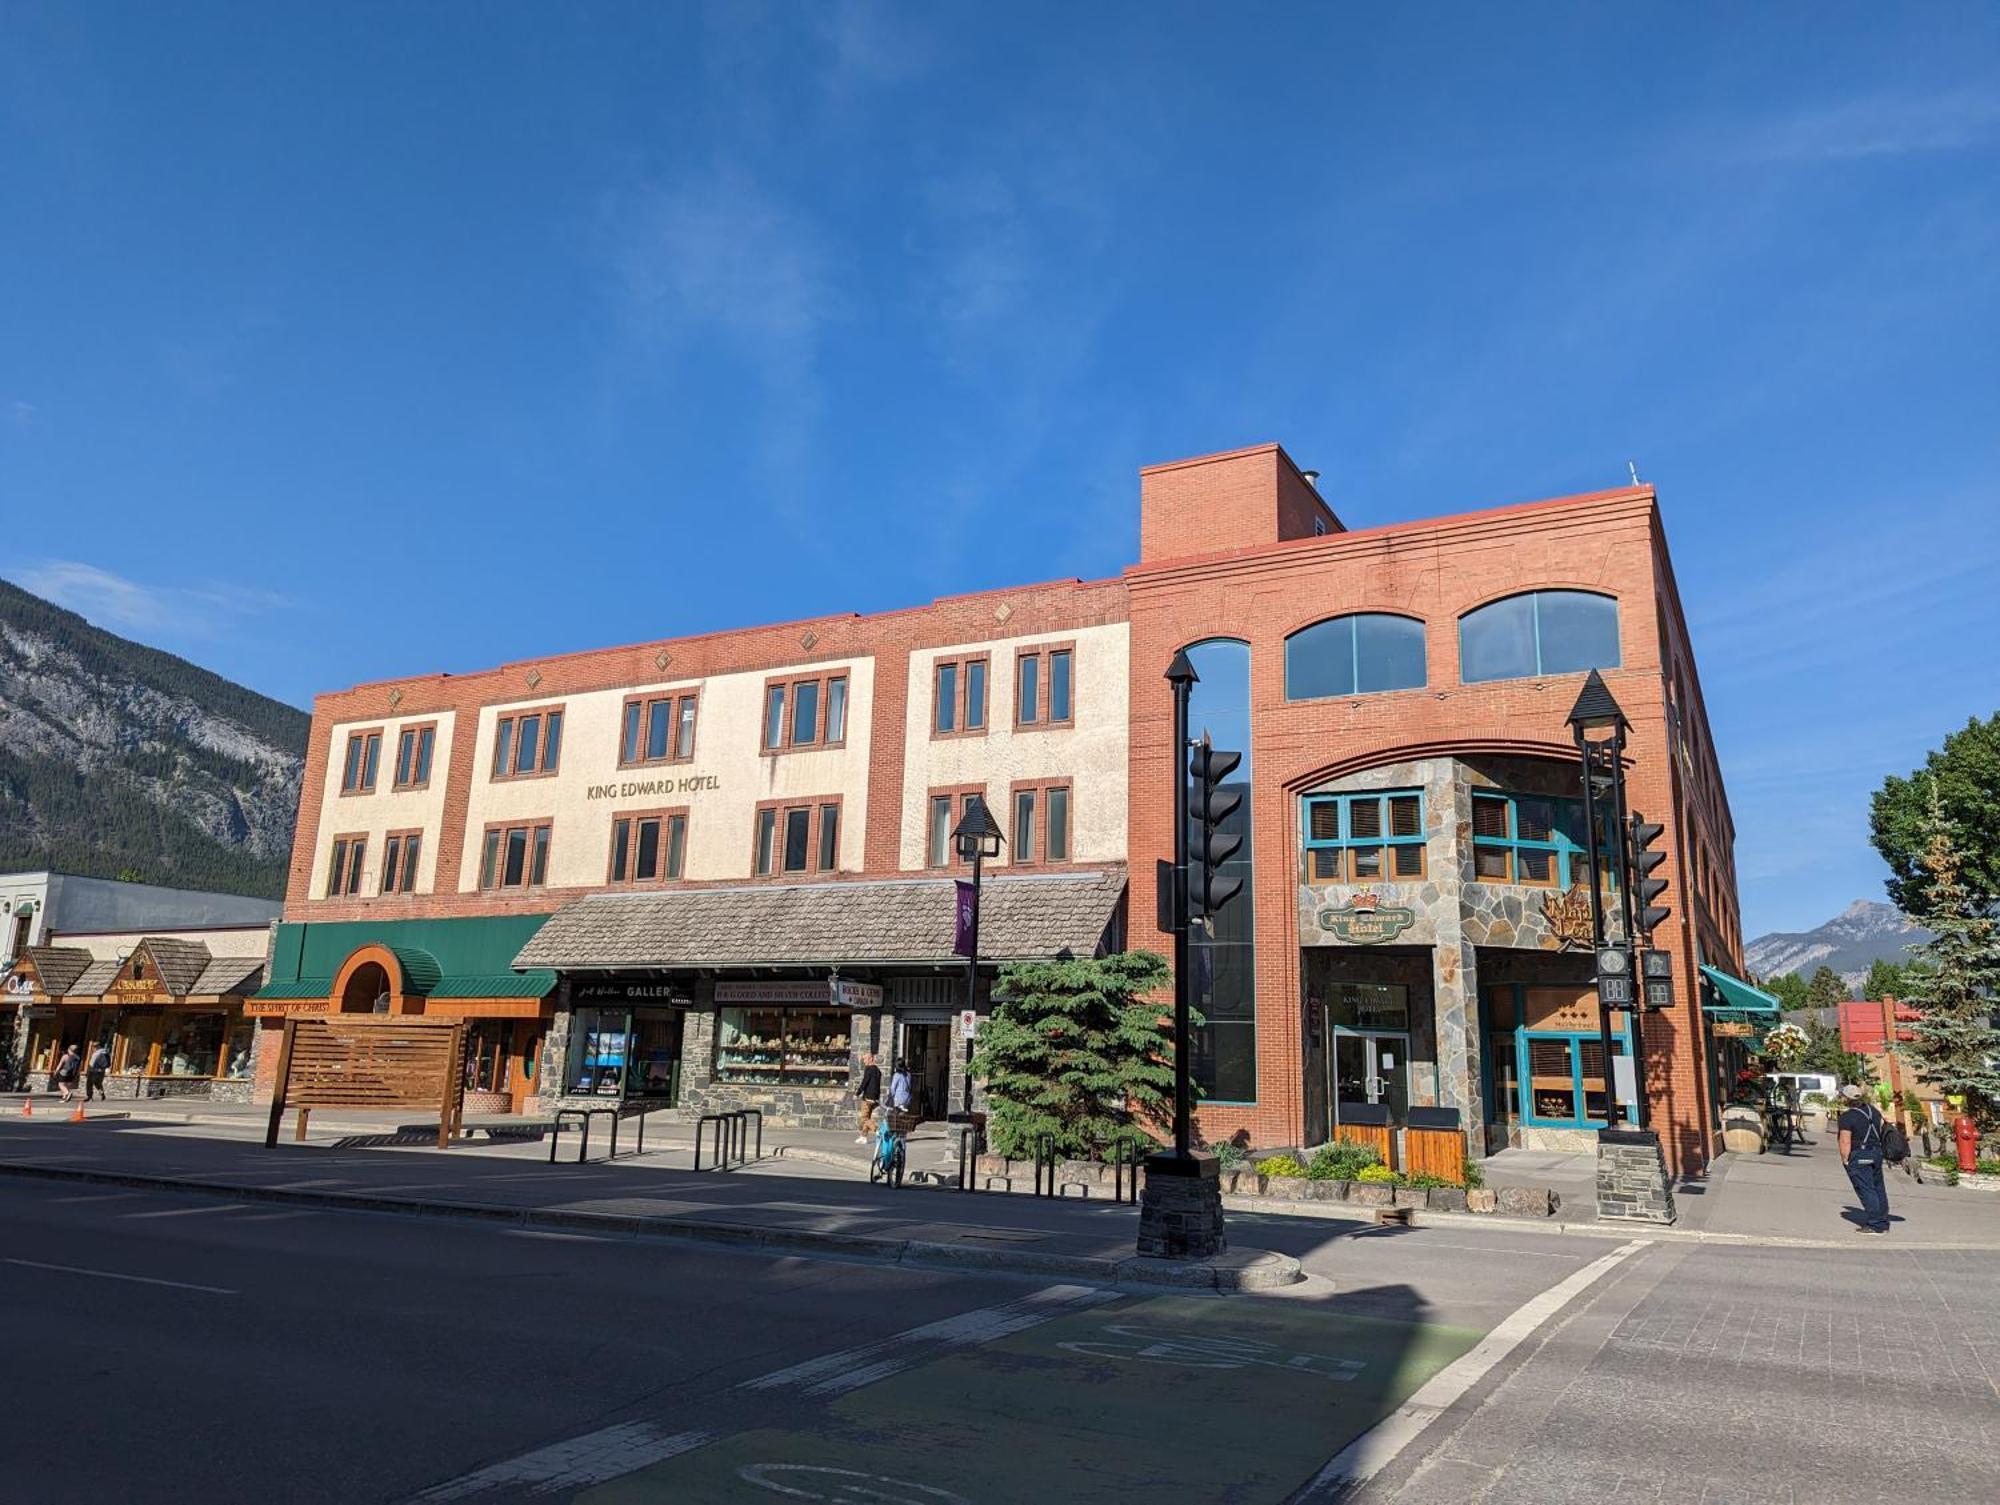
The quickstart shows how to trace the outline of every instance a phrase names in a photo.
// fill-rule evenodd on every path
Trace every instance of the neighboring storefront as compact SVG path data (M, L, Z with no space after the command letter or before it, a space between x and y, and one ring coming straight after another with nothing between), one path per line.
M468 1114L530 1113L539 1107L544 1040L554 1005L555 973L542 969L514 970L513 960L549 917L537 914L444 919L279 924L274 938L270 979L248 1004L248 1013L259 1022L258 1097L268 1099L284 1018L298 1013L365 1012L464 1018L467 1022L465 1110Z
M64 1050L74 1043L85 1059L101 1044L111 1053L105 1092L111 1098L199 1097L244 1102L250 1097L254 1028L244 1015L244 1000L262 984L263 955L214 956L203 942L150 935L137 941L124 958L94 959L86 949L66 947L30 948L16 964L15 976L31 978L24 1063L28 1083L44 1088Z
M561 975L541 1070L564 1090L543 1107L641 1101L677 1109L686 1117L738 1108L758 1108L772 1125L842 1128L854 1123L853 1089L867 1055L874 1054L886 1075L899 1057L910 1066L919 1113L940 1119L967 1106L966 962L954 953L955 885L939 879L723 887L585 896L560 909L521 952L516 964ZM989 1010L993 977L1004 962L1101 953L1122 943L1125 870L1117 865L1097 871L989 878L984 885L980 964L973 1018Z

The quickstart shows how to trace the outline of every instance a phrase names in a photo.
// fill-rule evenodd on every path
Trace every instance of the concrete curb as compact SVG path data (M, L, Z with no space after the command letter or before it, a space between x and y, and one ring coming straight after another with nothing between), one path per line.
M1137 1257L1114 1259L1013 1249L975 1248L920 1240L768 1227L723 1221L417 1199L358 1192L239 1185L225 1181L73 1167L56 1167L0 1162L0 1175L201 1194L231 1199L350 1211L451 1218L563 1230L658 1237L779 1254L809 1255L923 1267L1080 1279L1103 1285L1136 1285L1237 1293L1277 1289L1305 1279L1298 1261L1288 1256L1254 1249L1233 1250L1208 1262L1188 1263Z

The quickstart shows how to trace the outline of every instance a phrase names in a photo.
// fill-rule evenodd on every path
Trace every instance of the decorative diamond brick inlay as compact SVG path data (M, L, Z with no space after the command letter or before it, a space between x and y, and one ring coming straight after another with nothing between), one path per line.
M530 670L526 678L526 684L531 690L537 688L542 681L542 677L538 670Z
M663 671L671 664L672 658L668 652L663 649L655 653L654 660L657 668Z
M388 698L388 706L392 710L399 706L403 698L403 692L399 687L392 690Z
M1003 602L995 609L994 616L997 622L1004 624L1015 614L1015 610L1010 604Z
M800 639L801 647L809 651L814 648L819 639L816 634L808 630Z

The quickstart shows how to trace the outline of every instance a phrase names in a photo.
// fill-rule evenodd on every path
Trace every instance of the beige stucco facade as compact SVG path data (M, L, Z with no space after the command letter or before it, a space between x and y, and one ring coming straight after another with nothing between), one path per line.
M1011 832L1010 789L1017 782L1067 779L1072 783L1070 862L1123 861L1126 846L1127 794L1129 628L1120 623L1069 632L959 644L915 653L909 659L899 854L902 870L926 867L927 815L930 790L980 785L1002 826ZM1073 721L1066 726L1015 726L1018 654L1045 644L1073 645ZM979 655L989 658L987 725L982 735L933 736L936 664ZM1000 864L1010 860L1011 845L1003 849Z
M331 740L335 753L319 798L319 829L327 834L314 855L311 892L317 896L326 893L334 837L358 834L367 836L361 893L371 895L379 891L385 833L392 831L422 830L415 892L432 892L438 854L436 834L442 827L455 718L445 713L336 724ZM429 782L423 788L394 790L394 765L399 735L405 727L435 723L435 737ZM349 734L377 729L383 734L374 792L343 794L340 785Z

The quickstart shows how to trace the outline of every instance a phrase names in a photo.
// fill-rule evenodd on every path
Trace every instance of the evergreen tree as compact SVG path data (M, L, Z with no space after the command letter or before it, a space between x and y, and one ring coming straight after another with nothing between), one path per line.
M1923 903L1910 917L1934 934L1916 953L1930 970L1913 977L1909 1001L1921 1011L1910 1043L1896 1047L1919 1073L1947 1094L1964 1094L1974 1119L1990 1125L2000 1109L2000 1030L1993 1025L2000 1002L2000 926L1989 903L1971 893L1965 882L1955 823L1947 816L1942 798L1934 787L1926 803Z
M1149 996L1165 986L1170 974L1166 961L1154 952L1132 951L1102 958L1016 964L1000 971L993 1015L982 1023L971 1072L986 1082L989 1101L987 1136L992 1152L1012 1158L1031 1158L1043 1136L1052 1139L1058 1156L1089 1156L1110 1143L1151 1143L1139 1122L1171 1123L1174 1078L1170 1011Z
M1801 1069L1832 1073L1841 1084L1852 1083L1865 1086L1873 1085L1875 1077L1866 1057L1843 1048L1839 1030L1821 1023L1816 1019L1810 1019L1804 1024L1808 1044L1795 1065Z
M1870 1000L1892 999L1904 1000L1913 984L1912 978L1923 969L1917 962L1899 963L1883 958L1879 958L1872 963L1863 988L1863 998Z
M1815 1009L1831 1009L1851 999L1849 985L1829 967L1822 965L1814 973L1807 986L1807 1007Z

